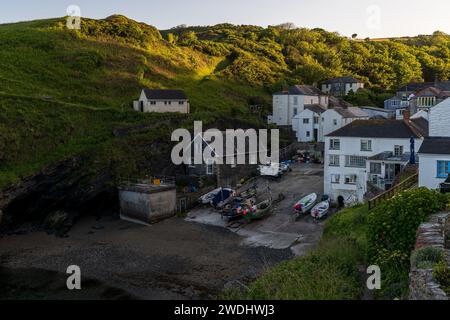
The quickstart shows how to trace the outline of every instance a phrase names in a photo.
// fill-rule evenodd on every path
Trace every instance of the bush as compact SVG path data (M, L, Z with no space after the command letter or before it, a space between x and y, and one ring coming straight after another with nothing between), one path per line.
M420 224L425 221L428 215L435 213L444 208L448 200L446 196L437 192L429 190L425 188L419 188L410 191L404 192L387 201L371 212L368 218L368 238L369 244L368 253L370 262L379 266L382 271L382 286L381 295L385 297L395 298L394 294L405 294L408 287L408 276L410 265L410 255L416 240L416 231Z
M442 249L430 247L427 247L413 252L411 259L412 263L416 268L421 269L432 269L435 264L440 262L444 260L444 253Z
M438 282L447 295L450 295L450 270L446 262L442 261L435 265L433 272L433 276Z
M360 264L361 256L360 251L354 240L345 238L322 241L318 249L308 255L283 263L268 271L251 284L246 292L242 295L237 295L237 289L229 289L224 296L233 299L240 298L262 300L272 299L283 300L339 300L358 299L361 295L361 288L359 281L358 265Z

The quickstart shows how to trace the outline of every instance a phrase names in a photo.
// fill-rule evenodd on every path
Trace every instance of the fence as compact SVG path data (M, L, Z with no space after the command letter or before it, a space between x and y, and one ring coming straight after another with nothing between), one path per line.
M415 174L410 177L404 181L388 190L385 192L375 197L368 202L369 207L369 211L375 208L379 205L384 201L388 200L395 196L397 194L405 190L407 190L411 188L418 183L418 174Z

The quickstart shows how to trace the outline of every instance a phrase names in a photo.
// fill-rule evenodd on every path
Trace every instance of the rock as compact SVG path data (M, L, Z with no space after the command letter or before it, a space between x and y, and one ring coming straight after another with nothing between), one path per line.
M46 216L44 221L43 226L46 230L50 231L56 235L60 237L64 237L68 231L69 231L73 224L73 216L65 211L56 211Z

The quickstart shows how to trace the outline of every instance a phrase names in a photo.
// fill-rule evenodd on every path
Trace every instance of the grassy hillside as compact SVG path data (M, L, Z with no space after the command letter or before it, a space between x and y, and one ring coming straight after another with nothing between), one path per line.
M148 144L162 138L168 145L171 131L177 125L192 126L192 120L201 119L208 123L231 115L258 124L258 120L248 113L247 101L250 96L261 96L267 100L271 98L264 89L214 76L214 71L221 60L189 48L172 45L162 39L160 33L152 27L134 22L123 17L114 17L103 21L84 20L82 31L65 30L65 19L55 19L4 25L0 25L0 189L53 163L83 152L106 160L112 150L118 156L133 162L134 172L121 172L125 174L137 174L138 156L130 160L129 152L142 152L140 146L122 153L119 145L128 145L121 140L137 139L136 133L130 137L118 138L113 136L113 129L134 125L144 125L148 128L160 128L162 119L167 130L147 130L146 134L140 133L142 141ZM190 116L172 116L140 114L131 111L131 104L139 95L142 87L163 88L179 88L186 91L191 101L194 114ZM167 119L180 118L184 124ZM105 147L104 155L97 154Z
M116 145L131 145L121 140L136 139L136 135L119 138L111 134L116 127L144 125L152 135L139 133L142 144L159 140L167 142L171 129L179 125L189 126L194 118L211 123L219 121L230 126L238 120L257 125L263 125L263 119L248 113L248 100L253 97L261 97L269 112L270 94L288 84L301 83L313 84L330 77L350 74L364 79L373 90L351 98L356 102L377 104L383 100L383 91L412 80L448 79L450 72L450 37L438 32L431 36L380 41L354 41L320 29L297 29L289 30L279 27L236 26L225 24L208 27L192 27L161 31L118 15L102 20L82 19L82 30L66 30L64 18L0 25L0 189L51 164L76 154L84 153L94 157L106 145L105 153L114 152L128 161L128 154L122 154ZM162 88L178 88L186 91L191 101L193 114L181 118L181 124L161 115L137 114L131 111L131 102L136 99L143 87ZM138 160L133 160L131 167L138 168ZM134 149L134 153L141 153L140 145ZM136 168L135 173L143 174Z

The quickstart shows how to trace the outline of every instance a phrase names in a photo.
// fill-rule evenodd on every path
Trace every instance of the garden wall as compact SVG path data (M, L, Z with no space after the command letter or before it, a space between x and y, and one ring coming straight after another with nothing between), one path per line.
M448 234L450 223L450 213L439 213L431 216L426 223L421 224L417 232L417 239L415 249L415 251L425 248L430 247L436 248L444 250L445 257L450 266L450 251L448 248L448 242L446 245L446 234ZM420 269L416 267L415 263L411 263L410 282L410 290L409 299L412 300L450 300L450 299L440 287L433 277L433 273L432 269Z

